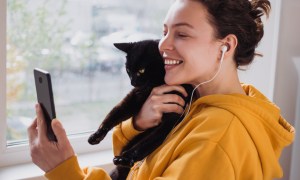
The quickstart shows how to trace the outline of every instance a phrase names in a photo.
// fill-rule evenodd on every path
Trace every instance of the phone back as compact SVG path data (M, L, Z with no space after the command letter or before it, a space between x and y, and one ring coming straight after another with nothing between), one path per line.
M52 89L51 77L49 73L43 70L39 69L35 68L37 69L34 69L34 76L36 88L37 96L37 100L40 105L41 105L46 122L47 126L47 132L49 139L55 140L56 139L54 135L53 131L51 127L51 123L52 119L56 118L56 117L53 94Z

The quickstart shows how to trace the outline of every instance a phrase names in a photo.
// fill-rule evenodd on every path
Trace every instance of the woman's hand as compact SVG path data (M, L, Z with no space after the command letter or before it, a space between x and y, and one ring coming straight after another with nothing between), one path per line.
M62 125L58 120L54 119L51 124L55 135L57 139L57 142L49 141L46 135L46 125L42 111L41 107L38 103L36 106L36 112L37 118L33 122L28 129L29 142L32 160L34 164L41 168L43 171L47 172L53 169L61 163L71 157L75 155L72 147L68 139L65 131Z
M154 88L144 104L141 109L137 116L135 117L133 122L134 126L137 130L145 130L152 127L156 126L160 124L163 113L176 112L174 113L182 114L184 111L183 106L184 108L185 102L179 95L173 94L165 94L172 91L177 91L186 97L187 96L187 92L185 90L182 86L177 86L161 85L163 86L156 87Z

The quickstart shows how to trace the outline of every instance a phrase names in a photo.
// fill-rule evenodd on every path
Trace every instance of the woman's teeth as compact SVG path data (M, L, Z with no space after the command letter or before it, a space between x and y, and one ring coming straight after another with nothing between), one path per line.
M184 61L176 60L165 60L164 63L166 65L177 65L182 63Z

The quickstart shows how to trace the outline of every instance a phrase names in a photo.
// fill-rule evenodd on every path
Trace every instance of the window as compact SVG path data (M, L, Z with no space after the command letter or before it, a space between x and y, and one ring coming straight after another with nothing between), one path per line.
M113 46L113 42L127 42L145 39L159 39L162 33L162 22L171 1L148 0L144 1L134 0L100 0L96 1L72 0L51 1L43 0L0 0L1 4L1 29L1 47L0 51L1 59L1 91L1 122L1 127L6 134L1 141L3 151L12 152L8 149L19 147L23 150L27 149L27 128L35 116L34 107L36 100L36 95L33 77L33 69L36 67L44 69L51 73L57 117L61 120L72 142L86 142L88 135L98 128L101 121L111 108L127 94L131 88L128 76L124 70L125 56ZM105 146L105 141L103 147L110 148L111 144L108 140ZM79 149L85 149L78 144ZM6 11L6 24L4 17Z

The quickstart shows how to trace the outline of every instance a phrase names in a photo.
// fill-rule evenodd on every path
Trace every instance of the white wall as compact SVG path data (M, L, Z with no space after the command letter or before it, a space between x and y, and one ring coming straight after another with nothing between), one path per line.
M254 84L261 91L270 99L274 101L281 109L282 114L293 126L295 123L296 106L297 92L297 88L300 81L298 78L295 66L292 60L293 57L300 56L300 1L298 0L270 0L272 5L272 11L269 19L265 23L265 35L257 50L265 55L263 58L256 58L253 64L250 66L248 71L239 73L242 82ZM281 180L299 180L300 178L297 171L297 176L290 176L291 169L299 169L299 167L291 167L292 153L293 145L288 147L284 150L280 159L280 162L284 172L284 176ZM294 140L300 144L300 139L296 139ZM300 94L300 89L298 89L298 93ZM298 119L298 124L300 123L300 119ZM300 152L294 152L295 155Z
M281 5L281 0L270 0L272 8L268 19L264 16L262 19L264 23L264 34L263 38L259 44L258 49L257 47L256 52L261 53L263 57L256 56L252 64L248 66L246 71L239 71L239 75L241 82L254 85L258 89L272 101L274 97L274 89L277 57L278 39L280 23Z
M276 104L280 107L283 115L292 125L295 121L297 88L299 81L297 77L297 73L292 58L296 56L300 56L300 36L299 32L300 26L300 0L282 0L281 19L280 23L280 27L277 62L275 85L274 100ZM284 176L283 180L293 180L300 179L300 177L290 179L289 174L290 170L292 145L290 147L284 150L280 160L284 171ZM297 138L296 141L300 141Z
M300 134L298 132L296 135L296 140L293 144L292 152L291 157L291 163L290 174L290 178L288 179L299 179L300 175L299 166L300 168L300 142L298 139L300 138ZM293 61L296 67L298 74L298 87L296 110L296 116L294 126L296 129L300 129L300 120L299 122L300 114L300 86L299 82L300 78L300 57L296 58L293 58Z

